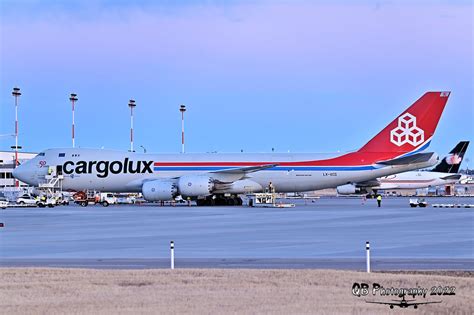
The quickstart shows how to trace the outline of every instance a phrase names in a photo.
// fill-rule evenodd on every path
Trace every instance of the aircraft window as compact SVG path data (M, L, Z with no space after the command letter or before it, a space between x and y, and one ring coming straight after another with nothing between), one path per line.
M45 156L45 154L46 153L42 152L37 155L38 156Z

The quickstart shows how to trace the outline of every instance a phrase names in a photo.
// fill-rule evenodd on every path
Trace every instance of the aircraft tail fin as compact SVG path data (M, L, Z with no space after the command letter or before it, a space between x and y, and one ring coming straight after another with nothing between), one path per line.
M380 132L362 147L357 151L360 153L372 153L379 152L386 159L399 157L415 153L423 150L427 148L435 131L450 94L450 92L427 92L401 114L397 117Z
M432 171L436 172L449 173L453 174L458 173L462 160L467 149L469 145L469 141L461 141L451 150L449 155L442 159L440 163L433 168Z

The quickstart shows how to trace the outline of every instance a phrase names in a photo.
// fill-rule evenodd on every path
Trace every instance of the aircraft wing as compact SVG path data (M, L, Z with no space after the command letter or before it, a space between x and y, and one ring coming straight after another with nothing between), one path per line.
M451 174L453 175L448 175L444 177L442 177L439 179L446 180L457 180L461 179L462 175L460 174Z
M366 301L366 303L377 304L392 305L398 305L398 303L392 302L384 302L370 301Z
M246 167L238 167L209 172L205 172L205 174L209 174L212 178L215 183L222 184L229 184L247 177L247 174L271 168L279 164L262 164L262 165ZM141 188L144 183L151 180L155 180L154 178L150 179L139 179L132 181L127 184L127 188L132 189L137 189ZM170 180L178 180L180 177L171 177Z
M361 188L365 188L376 187L380 186L381 183L376 179L372 179L374 180L371 180L360 182L355 183L355 186Z
M407 303L409 306L414 305L430 304L440 303L443 301L433 301L429 302L421 302Z
M244 174L258 171L271 168L276 166L279 164L266 164L264 165L254 166L237 168L227 169L210 172L212 173L216 173L233 174Z
M358 188L368 190L374 190L385 189L383 190L391 189L395 189L399 188L399 185L395 183L385 182L381 182L377 179L373 179L375 180L371 180L362 182L353 183Z
M427 162L436 154L433 152L428 152L426 153L418 153L411 155L403 157L393 159L384 161L380 161L376 163L378 164L387 165L400 165L411 164Z
M228 183L236 181L245 178L247 174L272 168L279 164L265 164L263 165L244 167L227 169L210 172L215 180L219 181L223 183Z

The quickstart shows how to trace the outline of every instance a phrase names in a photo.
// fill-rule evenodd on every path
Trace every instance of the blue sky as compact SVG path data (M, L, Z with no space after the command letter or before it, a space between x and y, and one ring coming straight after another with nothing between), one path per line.
M329 152L356 150L427 90L451 90L452 94L432 144L432 149L443 155L460 140L473 139L473 64L472 3L468 1L359 1L249 1L42 1L8 1L1 1L0 24L1 47L0 113L0 150L7 150L14 142L14 138L4 135L14 132L14 105L11 91L14 86L21 87L20 112L20 143L26 151L38 151L45 148L71 146L71 106L67 98L72 91L78 94L76 113L76 146L125 149L129 148L129 98L136 99L135 132L136 147L143 145L151 152L180 152L180 104L186 104L186 146L188 152L226 151L267 152L273 147L278 152Z

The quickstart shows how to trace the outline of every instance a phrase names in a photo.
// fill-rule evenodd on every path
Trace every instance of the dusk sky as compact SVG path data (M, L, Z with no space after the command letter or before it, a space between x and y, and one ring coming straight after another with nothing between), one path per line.
M186 147L188 152L238 152L270 152L273 146L277 152L329 152L354 150L360 147L424 93L430 90L453 91L430 148L444 156L459 140L472 140L474 133L473 72L473 6L471 1L357 1L300 1L129 1L18 1L2 0L0 16L0 135L0 150L8 150L15 138L7 135L14 132L14 100L11 94L13 86L21 87L19 144L27 151L37 152L46 148L71 146L71 105L68 99L71 92L78 93L76 112L76 146L127 150L129 146L129 98L135 99L135 147L142 145L150 152L180 152L180 125L179 104L186 104ZM466 154L473 158L474 143Z

